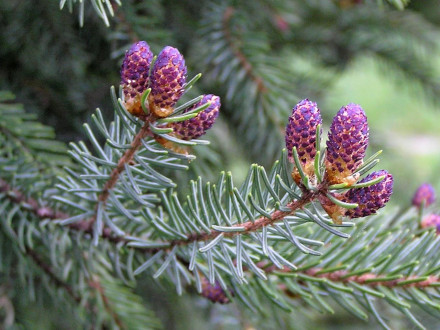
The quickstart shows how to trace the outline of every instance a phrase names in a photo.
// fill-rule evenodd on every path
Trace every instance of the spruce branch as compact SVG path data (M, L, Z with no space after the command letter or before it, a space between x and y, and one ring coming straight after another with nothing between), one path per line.
M36 251L26 246L24 253L29 256L34 262L50 279L56 286L61 288L65 290L70 297L78 304L83 300L68 283L62 280L57 276L53 270L50 265L45 262Z
M0 113L2 120L0 123L0 139L3 146L3 152L11 154L24 154L38 165L38 171L43 171L49 168L53 170L57 171L61 165L66 165L70 164L65 149L65 145L58 141L54 141L55 133L53 128L43 125L37 121L35 115L26 113L22 105L15 102L15 95L6 91L0 91Z
M353 282L360 285L371 286L371 287L384 286L390 288L405 288L414 287L419 288L436 287L440 286L440 277L436 275L420 276L415 275L407 276L400 275L390 276L366 272L359 275L352 275L353 272L345 270L335 270L319 268L315 267L307 269L303 271L294 271L286 267L280 269L272 265L272 266L262 268L266 273L281 274L292 274L293 277L296 274L301 274L319 279L320 278L326 279L333 282L340 282L345 284L349 284Z
M224 111L229 113L234 125L238 125L244 133L244 138L254 159L265 165L270 165L271 161L278 155L283 129L283 121L290 106L298 100L290 87L290 68L287 58L276 58L270 50L269 36L265 33L256 30L255 26L244 20L246 14L234 7L218 4L209 6L204 12L201 23L203 27L198 42L193 45L194 53L196 60L195 64L205 73L209 84L220 88L224 96ZM260 149L264 146L265 150L265 158L261 157Z
M264 82L262 78L257 75L252 65L249 61L244 53L240 49L233 37L231 29L231 19L235 11L235 7L228 7L224 10L223 17L223 28L226 38L228 45L232 50L235 55L239 60L242 67L245 71L247 75L251 78L257 86L258 93L266 93L267 89Z
M238 127L241 142L270 169L252 164L243 183L235 186L231 172L222 172L213 183L200 178L175 183L176 171L187 170L191 147L208 143L198 137L211 127L220 107L219 97L211 94L180 102L180 98L200 76L186 83L186 65L177 48L165 47L155 60L146 42L137 42L126 54L122 70L120 99L112 88L113 119L98 109L92 116L90 125L84 124L88 141L71 144L70 153L75 162L60 172L65 147L54 141L53 131L43 127L14 104L0 100L0 237L0 267L29 280L28 289L42 272L53 287L63 289L78 306L85 305L96 327L138 328L159 326L133 290L138 274L151 280L173 282L179 295L186 287L195 286L202 296L219 303L234 301L259 315L269 316L276 306L288 312L303 303L319 311L334 313L330 300L362 319L372 315L387 329L385 313L378 308L383 301L408 317L418 328L423 325L411 314L415 305L440 319L439 235L424 227L438 224L440 216L433 214L423 219L425 203L394 214L390 210L370 217L390 199L393 177L383 169L362 178L378 161L373 158L362 164L368 141L367 122L358 106L351 104L340 110L339 120L332 124L327 149L321 143L321 119L316 104L306 99L295 106L285 130L284 123L299 94L322 93L333 79L323 78L324 71L341 72L355 57L371 53L414 77L435 96L439 86L427 56L437 52L436 30L418 16L385 9L364 1L289 1L245 0L232 6L227 0L208 7L201 19L185 7L203 7L196 1L182 4L159 1L126 1L120 9L120 0L60 0L60 7L79 8L80 26L88 3L107 25L116 12L117 28L108 32L116 56L123 53L118 44L153 36L162 47L172 31L175 42L198 53L192 64L206 68L209 83L223 93L227 121ZM96 61L87 56L73 56L84 61L68 60L66 67L89 74ZM66 77L58 72L71 72L47 60L55 84ZM22 56L32 70L43 65L32 52ZM204 25L197 40L187 38L189 25ZM42 50L55 58L68 52L42 44ZM73 49L81 48L64 30L63 39ZM95 94L86 81L95 82L90 76L80 81L83 89ZM274 161L284 136L287 144L278 161ZM402 10L407 0L387 0ZM72 96L78 92L74 84L66 88ZM17 67L14 56L3 56ZM102 46L94 38L86 44ZM28 259L38 266L27 269ZM159 29L163 22L174 24ZM303 69L304 62L315 70ZM7 282L18 282L13 275ZM190 192L183 194L185 184ZM367 220L354 220L368 215Z
M122 4L121 0L90 0L92 5L93 9L100 19L104 22L106 26L110 26L110 22L108 16L114 17L114 6L121 6ZM79 10L78 17L81 28L84 24L85 1L69 0L60 0L59 5L61 11L64 7L68 8L69 12L73 12L73 7L79 2Z
M16 250L30 258L48 277L55 286L64 289L77 304L84 304L85 308L91 312L98 322L102 322L102 315L104 311L111 317L110 324L117 324L123 329L147 323L149 328L157 328L158 324L154 317L142 305L140 299L118 284L112 284L113 278L105 280L106 284L102 285L103 276L109 278L109 274L98 275L102 270L95 271L89 270L85 274L87 286L65 282L55 272L53 268L61 265L54 266L53 254L51 252L50 263L46 262L45 258L47 245L52 247L52 243L40 244L41 248L37 251L29 245L35 245L28 236L26 243L20 243L23 227L17 224L24 222L18 218L11 223L11 227L6 227L6 232L11 239L11 243L15 244L15 239L19 240L18 244L21 248ZM31 215L35 216L41 223L48 219L55 219L60 216L61 212L55 211L49 207L42 207L34 198L27 198L16 189L14 189L2 179L0 183L0 195L2 199L1 207L4 211L4 198L12 202L9 206L14 217L18 215L26 218L30 225L35 220ZM81 226L74 223L62 230L74 237L73 232L80 231L91 234L92 227ZM51 231L45 231L43 226L39 231L33 230L31 234L37 236L33 239L40 239L44 235L48 234L52 237ZM97 297L104 305L104 310L100 310L96 304L89 299L85 302L83 297ZM108 231L108 241L115 245L118 243L113 235ZM79 277L76 270L72 279ZM89 246L86 242L85 249L90 252ZM127 305L127 296L131 304ZM120 299L125 304L121 307ZM22 211L17 212L17 206ZM64 274L67 269L63 268Z
M8 199L12 202L19 205L23 210L30 211L38 217L42 221L46 219L54 220L61 219L65 219L70 217L67 213L54 209L47 205L43 206L37 200L30 197L26 197L22 192L17 189L12 188L6 181L0 178L0 192L5 193ZM72 223L68 225L69 229L91 235L93 234L93 218L92 218ZM124 238L120 236L115 236L111 229L107 227L103 228L102 237L116 244L124 240Z
M127 329L127 327L122 321L117 313L114 309L110 301L105 292L105 290L102 286L100 282L95 278L89 282L90 287L94 289L97 292L101 299L107 312L109 313L117 326L121 329Z
M219 226L212 230L208 233L200 233L202 234L192 233L187 235L187 239L177 240L170 241L170 246L185 245L195 242L202 242L216 239L220 235L226 238L230 238L239 235L247 235L253 232L261 230L263 227L270 226L290 215L294 215L296 211L300 209L309 203L315 198L317 197L320 192L307 192L298 200L289 203L284 207L290 211L284 211L278 210L272 213L270 217L260 217L243 223L235 224L228 228L227 231L222 231Z
M134 156L136 152L142 145L142 140L146 137L151 134L150 127L151 120L147 119L142 127L136 135L135 135L130 147L125 152L118 161L116 166L111 173L109 180L105 183L101 193L98 197L98 202L102 203L101 207L105 207L105 205L110 194L110 192L115 186L122 172L126 169L126 165L133 161ZM90 221L90 225L92 226L96 220L96 214ZM98 209L98 203L96 208Z

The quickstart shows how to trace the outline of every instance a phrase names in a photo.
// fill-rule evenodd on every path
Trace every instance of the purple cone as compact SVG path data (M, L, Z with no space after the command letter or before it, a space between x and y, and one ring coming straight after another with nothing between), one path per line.
M169 46L166 46L159 54L155 63L150 77L151 83L151 92L149 96L149 102L150 110L159 117L168 117L172 112L174 106L183 94L184 90L183 88L186 82L187 69L185 65L185 61L183 57L177 49Z
M205 134L207 130L211 128L219 114L219 110L221 105L219 97L211 94L202 96L204 97L197 103L185 111L186 112L190 111L207 103L207 102L211 102L210 106L204 110L199 113L196 117L180 122L172 123L168 126L173 128L175 134L179 136L182 140L189 140L197 138Z
M362 163L368 145L369 135L369 130L366 116L362 108L356 104L351 103L346 106L341 108L334 118L331 125L327 143L326 161L325 162L327 174L327 181L332 184L345 182L345 178L351 176Z
M421 227L424 228L431 227L435 227L437 235L440 234L440 215L438 214L430 214L423 219L421 223Z
M345 211L345 215L351 218L365 217L371 214L375 214L377 210L385 206L385 204L389 201L393 188L393 176L383 169L379 171L370 174L358 183L362 183L370 181L384 175L386 176L382 181L371 186L360 188L353 188L347 192L343 199L344 202L352 203L356 203L360 206L354 209L348 209Z
M434 203L435 199L435 191L433 187L428 183L423 183L423 184L419 186L414 195L412 201L412 205L413 205L419 208L424 204L425 208L426 207Z
M203 276L202 281L202 290L201 295L206 298L215 303L226 304L230 302L230 300L217 280L214 285L210 284L209 280Z
M301 164L302 164L307 175L312 174L313 170L311 166L313 164L316 153L316 130L318 125L322 124L322 120L319 109L316 103L306 99L304 99L296 105L293 109L286 128L285 137L286 147L288 151L288 157L290 162L294 163L292 151L293 147L296 147Z
M142 109L140 101L142 93L148 88L149 82L149 71L153 56L148 44L144 41L139 41L131 46L131 48L126 52L124 60L121 67L121 83L123 90L126 109L135 116L143 115L144 113Z

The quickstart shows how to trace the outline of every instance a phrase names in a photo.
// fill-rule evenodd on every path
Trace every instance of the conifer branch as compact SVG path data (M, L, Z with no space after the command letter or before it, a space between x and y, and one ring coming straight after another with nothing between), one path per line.
M53 283L58 287L64 289L73 300L77 303L81 303L82 299L80 295L76 294L73 288L67 283L59 278L48 264L42 260L38 253L32 249L26 246L25 253L34 261L37 266L45 272ZM116 324L122 329L127 329L127 328L111 305L110 301L105 292L105 291L97 277L95 277L90 281L88 283L89 287L97 292L101 298L103 302L105 309L113 319ZM86 307L93 311L89 303L86 303Z
M35 199L31 198L27 198L23 193L18 190L13 188L4 180L0 178L0 192L4 192L7 196L10 201L16 204L21 204L25 208L33 213L37 216L41 218L47 218L52 219L67 217L67 215L63 213L58 212L49 207L40 205Z
M42 220L47 219L55 220L56 219L64 219L70 216L66 213L57 211L48 206L43 206L38 203L38 201L32 198L28 198L20 191L11 187L6 181L0 178L0 192L4 192L10 201L21 206L24 210L30 211ZM93 223L91 219L87 219L69 224L68 226L70 229L92 235L93 233ZM124 238L115 236L112 232L110 228L106 227L103 230L102 237L116 244Z
M121 25L126 29L126 33L129 37L130 41L133 43L139 40L140 39L138 35L134 29L133 30L132 26L127 20L126 16L122 10L114 3L112 6L118 20L119 20Z
M36 265L46 273L50 279L56 286L61 288L65 290L72 299L79 304L82 300L80 296L75 293L73 289L70 285L63 281L55 274L50 266L41 259L37 252L30 248L26 246L25 253L34 261Z
M132 142L130 147L123 155L119 160L116 168L112 172L108 181L106 182L102 191L97 200L105 204L109 196L110 192L116 184L118 180L120 175L125 169L125 165L130 163L133 159L136 152L142 144L142 140L151 132L149 126L151 120L147 119L144 124L141 130L137 133ZM92 219L92 223L95 221Z
M56 219L67 217L68 215L46 206L41 206L34 198L28 198L18 190L13 188L4 180L0 178L0 193L5 193L6 197L14 204L19 204L22 209L29 212L29 211L42 220L47 219L55 220ZM42 259L41 255L29 246L24 246L24 254L30 257L33 261L48 277L57 287L63 289L76 303L80 304L83 300L82 295L77 294L71 285L61 279L56 275L51 266ZM102 286L97 276L88 282L88 287L97 292L101 298L106 311L112 318L117 325L122 329L128 328L121 319L112 305L111 300L106 294L105 290ZM90 220L69 224L67 229L81 232L92 235L93 233L93 227ZM115 237L109 228L104 228L103 237L116 245L121 239L120 237ZM89 302L85 302L85 307L95 314L99 313Z
M0 133L2 133L15 140L20 147L20 150L24 151L27 155L31 156L34 160L38 161L37 157L25 143L22 138L9 129L4 124L0 125Z
M320 192L315 192L307 191L301 198L286 205L286 207L290 209L290 211L284 211L278 210L272 213L270 218L265 217L263 216L253 221L250 221L243 223L236 224L230 227L239 227L244 228L244 230L236 231L224 232L213 230L209 233L195 234L189 234L187 239L171 241L171 246L182 245L186 245L196 241L198 242L212 240L219 236L221 234L225 237L233 237L239 234L242 235L251 233L271 225L287 216L294 214L297 211L313 200Z
M100 296L103 302L105 310L110 314L116 324L118 325L120 329L127 329L127 327L122 321L116 312L114 311L109 299L106 294L104 288L102 287L100 282L96 279L93 280L88 283L90 287L96 290L96 291Z
M239 60L243 69L245 70L247 74L251 79L257 86L258 91L261 93L266 93L267 89L262 78L257 75L254 70L252 64L248 60L244 53L240 49L239 47L235 45L230 27L230 22L235 10L233 7L227 7L224 12L223 17L223 27L225 36L229 46L232 50L235 55Z
M301 274L318 278L324 278L334 282L340 282L346 284L353 282L361 285L365 285L373 287L382 286L390 288L400 287L401 288L414 287L419 288L436 287L440 285L440 277L436 275L422 276L410 275L412 276L400 276L397 278L390 278L389 276L385 276L372 273L366 273L359 275L350 275L350 271L344 270L339 270L320 273L323 269L318 267L310 268L301 272L295 271L287 267L280 269L273 265L262 269L268 274L273 273L282 273Z

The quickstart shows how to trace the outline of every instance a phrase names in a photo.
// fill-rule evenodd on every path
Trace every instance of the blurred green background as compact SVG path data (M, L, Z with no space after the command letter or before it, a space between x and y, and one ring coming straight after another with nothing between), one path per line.
M216 127L206 136L213 144L194 151L199 156L189 173L175 179L183 183L201 173L206 179L214 179L221 170L231 170L237 183L243 179L250 164L254 162L270 166L284 146L282 132L293 105L305 97L319 102L326 129L340 107L352 102L362 105L367 115L370 128L369 155L383 148L379 166L392 172L396 181L392 204L396 207L406 207L415 189L423 182L429 182L439 191L440 147L440 13L438 0L412 1L403 12L383 1L327 0L321 1L285 0L205 1L127 0L120 8L114 2L115 17L109 17L110 27L106 27L88 2L85 6L84 28L78 22L78 4L72 3L72 14L65 7L61 12L57 0L27 1L0 1L0 89L13 91L29 112L37 113L43 123L54 126L60 139L66 142L83 138L82 124L98 106L110 117L112 112L109 95L110 85L119 86L119 68L125 51L135 40L147 40L156 55L166 44L178 47L185 56L191 76L201 71L204 75L192 94L214 92L222 97L222 112ZM144 297L170 329L205 328L207 320L218 329L251 328L244 315L234 315L229 307L215 306L196 298L197 313L190 314L195 300L188 297L179 298L172 294L162 301L163 291ZM19 312L29 328L76 328L75 320L58 319L49 312L53 307L47 302L40 306L24 306ZM295 328L343 328L348 316L342 312L336 316L321 316L314 313L309 317L296 313L299 320ZM51 322L41 321L42 312ZM365 327L376 327L376 323L359 325ZM349 318L349 329L357 322ZM396 328L405 325L396 319ZM258 78L263 82L264 88L258 87Z

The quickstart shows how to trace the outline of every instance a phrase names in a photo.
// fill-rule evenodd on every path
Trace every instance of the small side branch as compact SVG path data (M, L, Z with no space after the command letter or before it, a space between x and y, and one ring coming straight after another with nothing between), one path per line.
M75 293L73 289L70 285L63 281L55 274L50 266L43 261L40 257L32 248L26 247L25 252L34 261L36 265L46 273L50 279L56 286L64 289L72 298L75 302L80 303L81 301L81 297Z
M0 178L0 192L5 193L10 201L16 204L22 204L24 209L25 208L37 216L41 218L57 219L58 218L68 218L67 214L62 213L56 211L49 207L40 205L36 200L32 198L28 198L21 192L11 187L8 182Z
M244 227L245 230L234 232L223 232L212 230L208 233L196 234L189 234L187 239L175 240L171 242L171 246L180 245L186 245L191 243L195 241L204 241L213 240L221 234L225 237L233 237L239 234L241 235L250 233L271 225L287 216L292 214L303 207L310 202L317 196L318 192L314 192L306 191L300 199L292 202L287 205L290 211L282 211L278 210L272 213L271 218L263 217L258 218L254 221L250 221L243 223L234 225L237 227Z
M0 191L6 194L8 199L15 204L19 204L23 209L32 213L41 219L49 219L53 220L58 219L64 219L70 217L68 214L57 211L48 206L42 206L35 199L26 197L23 193L18 190L13 188L4 180L0 178ZM93 233L93 223L90 218L89 220L84 220L69 224L67 227L71 229L92 235ZM103 230L102 237L111 241L114 243L118 243L123 240L123 238L114 236L110 228L104 228Z
M286 273L296 273L318 278L325 278L333 282L338 282L348 284L354 282L360 285L366 285L372 287L383 286L391 288L400 287L405 288L409 287L424 288L432 286L438 286L440 283L440 277L435 275L425 276L417 276L415 275L396 278L391 279L391 278L383 275L379 275L372 273L367 273L360 275L347 276L351 272L347 270L340 270L321 274L322 268L311 268L302 272L296 272L287 267L280 269L274 266L270 266L262 269L267 273L279 272Z
M100 296L103 302L105 310L110 314L114 321L118 326L121 329L128 329L125 325L114 310L107 296L106 296L104 288L101 286L100 282L96 279L97 280L90 281L89 284L90 287L96 290L96 291Z
M105 204L109 196L110 192L116 184L121 174L125 168L125 164L130 163L133 159L136 152L142 144L142 140L150 133L150 127L149 129L150 120L146 120L144 125L140 131L137 134L132 142L130 147L119 160L117 166L113 170L111 174L109 179L104 186L102 191L97 200ZM93 223L95 219L92 219L92 223Z
M230 28L229 24L232 17L235 11L233 7L227 7L223 15L223 28L226 38L226 39L230 46L235 56L237 57L247 74L257 86L258 92L263 93L267 91L267 89L262 78L256 75L253 67L241 50L235 45L233 37Z

